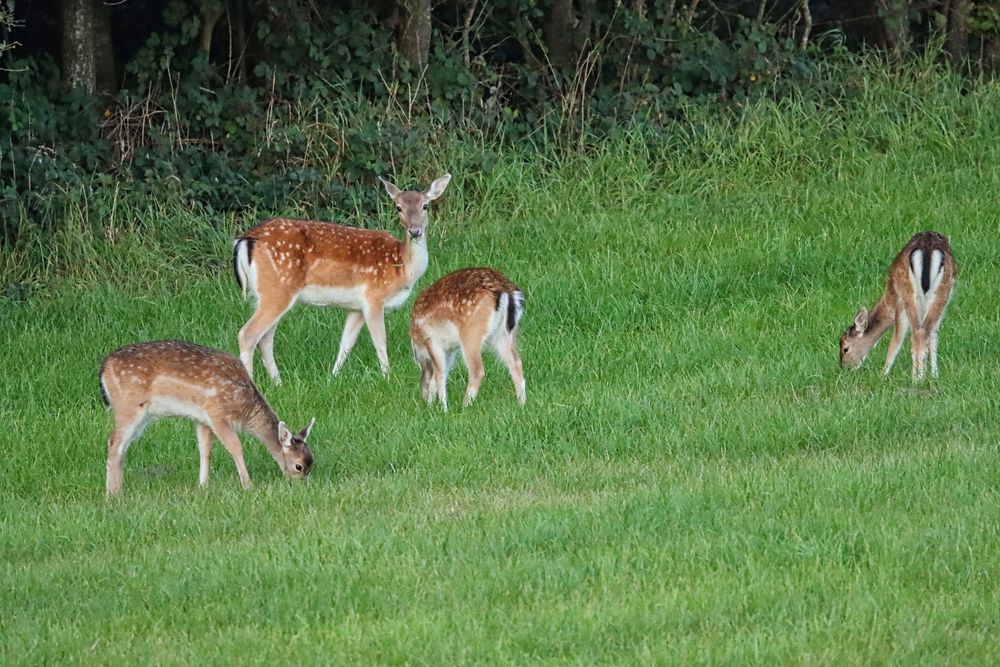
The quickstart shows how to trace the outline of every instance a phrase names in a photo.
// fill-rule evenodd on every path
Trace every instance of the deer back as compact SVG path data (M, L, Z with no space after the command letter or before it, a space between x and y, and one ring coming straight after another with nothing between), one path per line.
M275 290L297 294L303 301L319 305L332 304L352 306L362 298L386 298L396 293L409 281L404 244L387 232L350 227L333 223L279 218L266 221L239 237L234 255L239 278L239 263L244 261L251 288L256 292ZM242 261L239 253L245 253L246 258ZM426 270L426 259L422 268Z
M415 303L412 316L411 333L414 337L452 330L457 336L466 330L481 331L484 336L503 330L513 331L523 313L524 295L515 284L503 274L493 269L477 267L459 270L443 277L420 294Z
M244 426L271 410L252 382L239 359L233 355L199 345L178 341L160 341L128 345L117 350L104 359L99 374L104 399L113 408L118 406L141 407L156 415L168 415L189 417L203 423L221 422L236 426Z

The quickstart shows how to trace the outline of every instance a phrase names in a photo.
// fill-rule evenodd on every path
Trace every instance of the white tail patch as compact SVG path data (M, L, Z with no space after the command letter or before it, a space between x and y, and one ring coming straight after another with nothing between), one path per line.
M910 256L910 273L909 277L914 291L919 320L915 325L921 325L925 322L929 309L937 297L937 293L943 279L943 255L941 251L936 249L931 251L929 259L929 266L926 267L927 275L926 292L924 280L925 263L928 259L923 250L917 249Z
M513 292L515 308L515 326L520 322L525 310L525 299L524 295L519 289Z
M243 298L246 299L248 288L256 295L257 294L256 275L256 271L251 262L249 251L251 239L237 239L234 243L234 270L242 289Z
M931 265L930 269L931 281L930 289L928 291L929 294L935 294L943 278L943 255L940 250L934 249L931 254Z
M498 335L507 331L507 326L508 314L510 306L509 297L508 293L501 293L497 300L497 307L490 321L486 336L486 340L491 340Z

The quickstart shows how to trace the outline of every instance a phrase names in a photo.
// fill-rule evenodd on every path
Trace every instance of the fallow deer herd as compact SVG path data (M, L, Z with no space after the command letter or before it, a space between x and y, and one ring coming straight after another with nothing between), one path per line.
M106 356L99 369L102 395L114 414L114 426L108 442L106 493L114 496L122 490L124 456L149 421L170 415L194 420L200 457L199 484L208 484L213 436L231 453L243 488L251 487L238 432L249 432L264 445L288 478L305 478L314 464L307 440L315 420L295 435L278 418L252 380L254 350L258 348L265 369L276 385L281 381L273 350L275 331L282 317L297 303L344 308L348 313L331 373L339 374L362 328L367 325L384 376L389 372L384 315L403 304L428 267L427 229L429 204L443 194L452 177L447 173L423 191L402 191L386 179L379 179L394 202L405 234L402 242L389 233L319 221L278 218L265 221L236 238L233 247L233 267L239 287L256 298L256 309L238 334L239 356L179 340L129 344ZM429 405L439 400L447 413L446 378L459 353L469 371L464 406L472 404L485 374L481 354L483 347L492 348L509 370L519 403L526 403L525 379L515 340L524 309L525 295L509 278L495 269L480 267L455 270L421 292L414 304L410 327L413 358L420 371L420 391ZM938 331L956 281L956 261L946 237L931 231L915 234L892 262L883 296L871 311L862 308L840 339L840 365L856 369L889 328L894 329L883 371L888 374L910 328L913 381L923 379L929 354L931 375L937 376Z

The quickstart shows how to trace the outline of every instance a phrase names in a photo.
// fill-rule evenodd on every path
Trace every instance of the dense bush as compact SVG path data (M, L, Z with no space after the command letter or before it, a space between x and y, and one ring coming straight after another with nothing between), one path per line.
M737 16L712 15L700 22L665 15L667 3L653 3L654 12L642 15L618 5L596 16L591 38L575 63L555 66L536 42L513 44L510 36L538 5L528 0L499 2L471 36L439 26L426 70L412 70L387 43L387 29L371 12L350 10L320 17L308 4L289 0L261 5L272 14L257 23L249 57L237 63L197 48L199 16L190 2L167 1L162 30L153 33L129 59L123 86L113 98L88 96L62 87L56 66L45 56L6 62L9 72L0 85L0 115L11 128L3 140L0 176L2 283L30 283L65 272L69 254L51 251L73 231L108 237L107 226L140 224L122 214L148 215L152 202L202 213L222 230L225 221L279 212L342 219L353 211L374 211L380 197L373 178L379 174L420 181L444 167L435 161L446 154L463 162L446 166L469 173L490 169L503 145L536 146L553 153L637 130L651 145L666 145L681 132L698 131L684 122L695 108L700 123L708 114L738 120L760 99L813 99L815 104L837 103L848 91L854 65L835 38L803 50L789 27Z

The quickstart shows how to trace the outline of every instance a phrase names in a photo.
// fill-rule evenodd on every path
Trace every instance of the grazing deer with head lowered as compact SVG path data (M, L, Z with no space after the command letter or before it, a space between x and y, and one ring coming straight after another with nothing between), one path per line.
M345 226L332 223L279 218L266 221L235 240L233 260L237 280L245 292L249 288L257 298L256 311L239 333L240 358L252 377L254 347L259 347L264 365L274 382L281 383L273 352L275 330L282 316L298 302L321 306L335 305L348 311L333 372L339 373L363 326L367 324L384 376L389 370L383 313L404 303L413 287L428 267L428 253L425 234L429 203L442 195L452 176L447 174L432 182L427 191L401 191L390 182L379 178L395 203L405 234L403 242L386 232Z
M524 311L524 295L516 285L500 272L487 268L466 268L447 275L419 294L413 309L410 333L414 359L421 370L421 388L424 399L430 404L439 397L445 412L447 408L446 382L449 372L460 349L469 373L464 405L469 406L475 398L485 374L481 354L483 345L493 348L509 370L520 402L524 404L526 397L522 364L516 348L517 327Z
M931 374L936 377L938 373L937 353L939 328L956 281L956 262L948 240L939 233L929 231L916 234L902 249L890 266L886 288L880 300L871 311L860 308L853 323L840 337L840 361L843 368L858 368L868 353L889 328L894 328L882 373L888 375L900 349L908 328L912 327L911 345L912 375L915 381L924 378L928 351L930 356Z
M114 412L114 428L109 439L106 488L109 495L120 492L123 482L123 461L130 444L140 435L145 425L159 417L173 416L186 417L195 421L200 460L199 484L208 485L213 432L233 457L243 488L251 485L237 431L247 431L263 443L286 476L299 479L309 473L313 463L313 456L306 442L315 420L297 434L291 433L255 387L240 360L233 355L198 345L174 340L134 344L122 347L105 358L100 367L99 377L104 400Z

